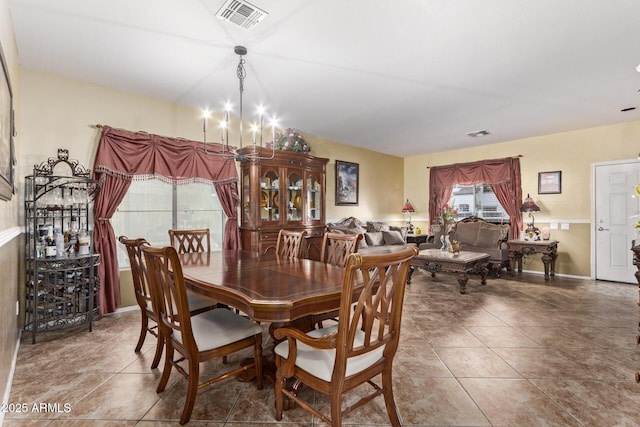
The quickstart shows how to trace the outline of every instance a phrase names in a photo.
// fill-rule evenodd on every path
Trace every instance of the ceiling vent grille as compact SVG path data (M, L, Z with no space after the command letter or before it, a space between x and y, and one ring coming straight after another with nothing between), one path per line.
M481 130L474 132L470 132L466 134L467 136L474 137L479 137L486 136L490 134L490 132L486 130Z
M239 26L245 29L249 29L257 25L268 13L245 1L233 0L227 0L217 12L216 17Z

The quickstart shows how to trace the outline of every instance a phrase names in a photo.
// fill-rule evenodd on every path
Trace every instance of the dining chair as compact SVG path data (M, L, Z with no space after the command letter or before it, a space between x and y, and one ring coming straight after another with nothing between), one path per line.
M120 236L118 239L126 248L130 264L135 298L141 312L141 326L140 335L135 348L135 352L140 352L146 338L148 332L157 338L155 354L151 366L152 370L158 367L164 346L164 338L156 332L159 324L159 318L154 308L146 272L146 266L142 258L141 247L150 245L144 238L129 239L125 236ZM214 302L206 300L188 291L188 296L189 306L193 314L200 313L217 307ZM148 323L151 320L153 324Z
M190 314L182 267L178 253L174 247L168 246L164 248L145 246L142 250L147 268L151 291L157 304L157 310L160 314L160 333L164 336L166 349L163 372L156 391L163 392L167 384L173 367L186 378L188 383L186 397L179 424L184 424L189 421L195 402L198 390L238 374L249 369L255 369L257 377L257 387L262 390L262 327L226 308L219 308L194 315ZM204 382L200 382L200 363L217 358L223 358L248 347L253 347L254 361L220 373ZM179 363L185 361L187 370ZM179 357L174 359L175 352L179 353Z
M349 234L326 232L323 237L320 260L323 262L343 267L346 263L347 257L352 253L356 253L360 242L363 238L363 234Z
M176 250L178 254L203 253L209 253L211 248L210 237L210 228L204 229L169 229L168 232L171 244ZM191 303L195 303L199 307L204 307L204 310L224 306L211 301L205 305L201 298L187 292ZM200 302L192 301L198 299L202 300Z
M130 264L135 297L141 313L141 326L140 335L135 348L135 353L140 352L146 338L148 332L157 338L155 355L150 368L154 369L158 366L164 345L163 338L156 332L159 323L159 319L154 309L149 288L144 269L146 268L142 259L141 246L149 244L144 238L129 239L125 236L120 236L118 239L126 248ZM153 323L153 325L148 324L150 319Z
M280 229L278 236L276 247L276 254L281 257L294 258L301 258L303 246L302 243L307 233L306 231L296 231Z
M324 233L321 250L320 261L326 263L342 267L344 267L349 254L357 252L359 243L363 238L363 234L349 234L330 232ZM313 325L317 325L318 328L323 328L323 320L336 320L338 315L338 309L330 312L313 315L311 321Z
M282 341L275 346L276 378L275 388L276 404L276 420L281 421L285 396L333 427L342 426L342 416L383 394L389 419L394 427L400 426L402 422L393 394L392 363L398 347L404 295L409 262L419 251L412 246L397 252L382 254L351 254L347 259L342 287L338 323L327 328L317 329L306 333L291 327L276 329L273 336ZM296 383L302 384L328 396L330 401L330 415L324 415L310 403L301 398L294 390L288 390L285 385L288 378L295 378ZM343 410L341 403L343 394L365 383L373 387L372 392Z
M210 241L210 230L208 229L168 229L171 245L176 248L178 254L201 252L206 252L210 251L211 244Z

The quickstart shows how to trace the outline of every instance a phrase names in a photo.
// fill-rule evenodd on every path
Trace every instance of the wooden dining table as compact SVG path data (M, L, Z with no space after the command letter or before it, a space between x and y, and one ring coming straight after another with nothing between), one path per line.
M269 332L275 344L273 330L283 326L293 326L306 332L314 328L312 315L329 312L339 308L344 274L344 268L308 259L281 258L273 254L263 254L245 251L228 250L205 253L180 254L185 284L193 293L239 310L255 321L260 322L269 322ZM263 357L263 376L275 384L275 365L272 352L266 352ZM256 375L255 370L249 369L238 376L238 380L244 382L251 381ZM288 410L296 406L292 400L285 399L284 408ZM295 393L301 384L296 382L289 387ZM357 292L362 288L356 285L353 292ZM241 363L249 364L253 360L246 360Z
M237 250L225 250L206 253L181 254L182 268L186 286L193 292L201 296L238 309L257 322L286 323L314 314L324 313L339 308L344 272L344 268L308 259L281 258L273 254L266 254Z

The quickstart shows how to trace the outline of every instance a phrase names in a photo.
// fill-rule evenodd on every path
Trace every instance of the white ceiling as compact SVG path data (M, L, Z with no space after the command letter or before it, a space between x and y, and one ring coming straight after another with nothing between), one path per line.
M640 62L640 0L251 0L253 4L270 14L256 27L248 31L214 17L225 0L8 0L22 66L190 106L220 111L227 98L238 104L235 45L246 45L245 119L259 102L278 117L281 127L294 127L309 134L402 157L475 145L486 144L640 119L640 74L635 69ZM489 136L471 138L465 133L487 129ZM627 113L619 110L635 106L639 109Z

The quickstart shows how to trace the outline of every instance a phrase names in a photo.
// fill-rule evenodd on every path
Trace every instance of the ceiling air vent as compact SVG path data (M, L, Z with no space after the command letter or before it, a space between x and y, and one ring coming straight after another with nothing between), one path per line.
M223 20L228 21L245 29L249 29L257 25L268 13L245 1L231 0L227 0L218 11L215 16Z
M465 135L472 137L477 137L486 136L490 134L490 132L486 130L481 130L474 132L470 132Z

